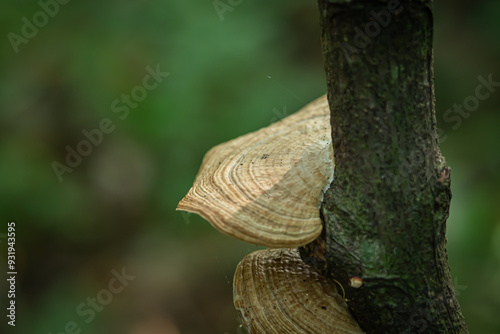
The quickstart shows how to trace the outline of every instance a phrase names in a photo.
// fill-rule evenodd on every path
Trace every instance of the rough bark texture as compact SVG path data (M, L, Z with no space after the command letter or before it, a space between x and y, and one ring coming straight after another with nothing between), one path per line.
M335 165L334 180L325 196L321 211L325 227L323 235L311 244L300 249L302 258L329 278L335 278L345 288L348 304L366 333L468 333L455 293L447 259L445 230L451 196L450 185L450 171L440 153L434 108L432 37L432 11L430 1L319 0L322 29L322 41L330 106ZM360 288L349 287L349 279L357 276L363 279L363 283Z

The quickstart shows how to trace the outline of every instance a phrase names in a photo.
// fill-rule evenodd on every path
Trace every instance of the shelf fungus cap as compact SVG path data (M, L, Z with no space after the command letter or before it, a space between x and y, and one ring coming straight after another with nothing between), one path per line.
M329 109L326 96L323 96L292 115L267 127L240 137L212 148L205 156L197 176L191 189L178 205L176 209L199 214L221 232L248 242L269 247L297 247L311 242L321 233L322 223L319 214L319 208L324 192L333 179L333 156Z
M233 283L233 299L235 307L239 311L244 327L252 334L279 334L283 333L310 334L363 333L359 326L350 313L346 304L337 292L335 284L328 281L302 261L297 249L267 249L254 252L246 256L239 264L236 270Z

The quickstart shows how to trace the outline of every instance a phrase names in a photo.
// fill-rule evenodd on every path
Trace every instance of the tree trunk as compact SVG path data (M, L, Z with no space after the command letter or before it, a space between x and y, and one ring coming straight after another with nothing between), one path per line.
M467 328L456 297L447 258L445 230L451 196L450 185L450 172L439 150L434 104L432 39L433 31L431 1L427 1L319 0L322 31L322 42L328 89L335 163L334 179L324 198L321 213L325 226L323 235L311 244L301 248L302 258L323 274L338 281L344 288L348 304L363 330L368 333L467 333ZM363 279L361 287L353 287L353 276Z

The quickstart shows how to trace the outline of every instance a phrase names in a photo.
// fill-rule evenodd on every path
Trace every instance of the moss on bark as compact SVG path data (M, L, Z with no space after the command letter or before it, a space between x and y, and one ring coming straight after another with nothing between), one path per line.
M330 105L335 166L334 179L324 198L321 211L325 227L322 237L301 249L303 259L328 277L337 279L345 288L349 306L366 333L467 333L467 329L456 298L447 259L445 230L451 194L450 187L450 170L440 152L435 119L434 100L432 42L432 11L430 1L399 1L319 0L322 31L322 42ZM361 288L349 287L349 279L356 276L363 279Z

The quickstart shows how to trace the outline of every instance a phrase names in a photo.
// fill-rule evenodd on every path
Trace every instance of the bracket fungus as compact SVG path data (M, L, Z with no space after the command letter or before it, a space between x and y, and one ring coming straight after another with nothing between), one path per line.
M329 107L326 95L309 104L296 113L260 130L253 132L212 148L205 156L195 181L188 193L178 204L176 209L199 214L221 232L245 241L274 248L255 252L245 257L237 267L233 283L233 298L235 307L239 310L244 326L253 334L266 333L363 333L350 313L347 305L337 292L335 285L303 262L296 247L310 243L320 235L323 227L319 210L324 192L332 181L334 169Z
M296 247L307 244L320 235L322 228L319 210L323 195L333 178L333 152L331 142L331 133L329 107L326 95L309 104L296 113L260 130L242 136L213 148L206 154L194 183L188 193L178 204L177 209L198 214L207 220L221 232L248 242L269 247Z
M348 307L337 292L335 284L330 282L303 262L297 249L267 249L254 252L246 256L238 265L233 282L233 298L236 309L240 312L243 323L250 334L262 333L275 334L287 333L308 334L364 333L351 315Z

